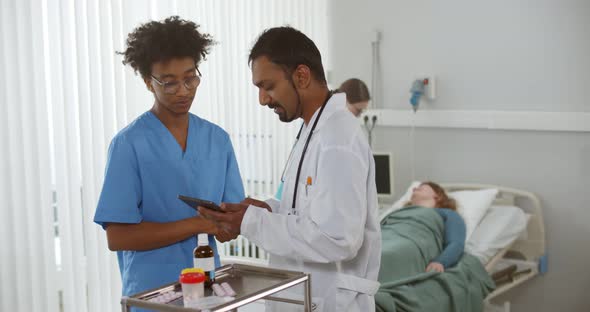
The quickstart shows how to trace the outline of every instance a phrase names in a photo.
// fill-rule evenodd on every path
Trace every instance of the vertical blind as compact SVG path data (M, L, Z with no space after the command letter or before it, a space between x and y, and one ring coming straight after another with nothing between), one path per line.
M282 170L299 125L280 123L272 111L259 107L256 87L252 86L247 59L248 53L258 34L268 27L290 25L301 30L315 41L325 58L329 55L327 27L327 0L178 0L174 1L112 0L0 0L0 64L2 76L0 83L0 169L0 311L120 311L121 282L115 254L108 251L104 230L91 222L102 183L108 145L115 133L152 106L153 100L140 77L121 64L121 57L114 51L122 51L127 34L141 23L174 15L197 22L203 31L211 34L217 43L200 68L204 77L190 111L223 127L232 139L247 194L263 198L273 194L277 188ZM324 58L324 65L329 69L329 59Z

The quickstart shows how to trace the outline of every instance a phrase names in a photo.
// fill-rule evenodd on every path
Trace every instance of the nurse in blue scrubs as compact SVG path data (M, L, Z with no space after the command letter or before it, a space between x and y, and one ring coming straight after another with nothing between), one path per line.
M123 295L130 295L176 281L182 269L193 266L193 250L197 244L196 235L200 233L209 233L209 245L216 251L215 235L222 241L235 238L219 228L210 220L200 217L196 211L177 198L179 194L218 202L238 202L244 199L244 192L235 156L229 136L222 128L189 112L201 81L198 65L208 52L212 41L209 35L200 33L195 23L173 17L160 22L149 22L135 29L128 37L123 63L128 64L143 77L148 90L154 95L154 103L150 110L142 114L114 137L109 148L103 187L95 214L94 221L106 230L109 248L117 253L123 285ZM220 266L219 255L215 252L215 265Z

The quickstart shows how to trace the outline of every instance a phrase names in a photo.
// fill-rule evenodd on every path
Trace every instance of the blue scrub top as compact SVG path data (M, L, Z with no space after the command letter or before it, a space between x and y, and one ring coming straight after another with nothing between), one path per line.
M177 198L178 194L209 200L217 203L224 202L238 202L244 200L244 192L242 182L232 146L228 134L219 127L190 113L186 148L184 152L173 136L160 120L152 113L148 111L140 116L114 137L109 148L104 183L94 218L94 222L104 227L105 223L173 222L195 216L199 213ZM146 251L118 251L117 253L123 285L123 295L131 295L169 283L177 280L183 268L193 267L193 250L197 244L196 236L165 247ZM216 251L215 239L209 234L209 245ZM215 251L215 264L217 268L220 264L218 253Z

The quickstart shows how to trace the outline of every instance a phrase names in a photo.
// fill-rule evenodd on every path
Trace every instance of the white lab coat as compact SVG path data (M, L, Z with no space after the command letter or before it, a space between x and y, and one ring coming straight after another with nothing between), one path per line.
M296 215L290 215L297 168L308 133L318 114L318 108L308 125L304 127L286 171L281 202L269 200L273 212L251 206L247 210L241 225L241 234L271 254L269 266L311 273L312 301L316 307L315 311L375 311L374 295L379 287L377 280L380 265L381 249L381 234L379 224L374 162L371 150L356 118L347 109L344 93L333 95L326 105L309 144L302 167L297 196ZM306 187L307 177L311 177L313 185ZM285 311L286 304L281 304L280 311Z

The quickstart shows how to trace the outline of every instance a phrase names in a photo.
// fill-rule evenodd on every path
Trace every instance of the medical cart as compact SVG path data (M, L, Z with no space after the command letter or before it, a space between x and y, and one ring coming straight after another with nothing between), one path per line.
M226 282L233 288L236 293L235 299L206 310L213 312L231 311L260 299L303 305L306 312L312 312L310 280L310 275L305 273L239 264L229 264L216 269L215 276L215 282L220 284ZM153 297L170 291L181 292L181 287L178 281L161 287L130 296L121 297L122 312L129 312L131 306L159 311L198 311L197 309L185 308L182 303L184 298L180 297L166 304L147 301ZM271 296L276 293L302 283L304 287L303 301ZM205 287L205 296L210 296L214 294L210 287Z

